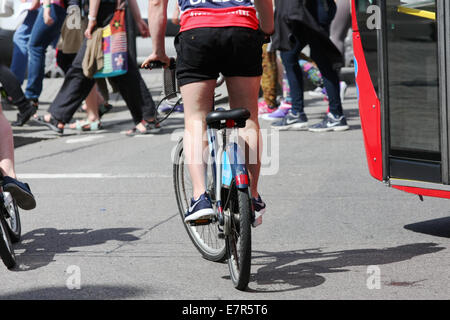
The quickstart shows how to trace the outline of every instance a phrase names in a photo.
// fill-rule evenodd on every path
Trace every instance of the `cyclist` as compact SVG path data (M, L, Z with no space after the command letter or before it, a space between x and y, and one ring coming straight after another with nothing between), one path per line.
M3 113L1 103L0 105L0 171L3 176L3 190L11 193L11 194L16 201L19 207L25 210L30 210L35 208L36 202L28 184L21 182L16 179L16 175L14 167L14 151L12 130L10 125Z
M260 169L261 139L258 118L258 97L262 72L262 45L265 36L274 32L272 0L229 0L225 1L209 0L177 0L181 10L180 25L180 32L175 39L175 47L177 51L177 78L184 104L185 124L184 151L193 185L193 197L185 218L186 222L207 218L214 215L210 199L205 191L205 164L202 156L208 142L204 140L206 126L205 119L214 102L214 90L219 73L225 75L231 109L245 107L250 111L251 115L245 128L240 130L240 134L246 141L248 152L257 157L256 163L249 163L248 168L251 181L251 195L255 213L254 226L259 225L266 206L259 195L257 187ZM166 56L164 43L167 18L167 0L149 0L148 18L153 47L153 52L142 64L143 68L153 61L160 61L167 65L170 59ZM253 135L257 139L249 139Z

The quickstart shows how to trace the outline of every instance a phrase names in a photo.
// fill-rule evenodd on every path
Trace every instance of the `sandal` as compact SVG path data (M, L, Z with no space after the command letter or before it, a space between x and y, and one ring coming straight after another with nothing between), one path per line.
M150 134L159 133L161 129L159 123L158 124L154 121L155 120L151 121L142 120L140 124L143 124L145 128L145 131L138 130L136 126L128 132L127 131L126 135L131 137L137 135L143 135Z
M51 116L50 120L48 123L45 119L45 116L41 115L40 116L36 116L34 119L35 121L48 127L48 128L61 135L63 134L64 128L60 128L57 126L61 123L60 122Z
M92 121L93 122L86 120L81 121L77 120L75 123L75 126L71 126L70 125L71 129L75 129L78 131L84 131L82 132L89 131L97 131L103 128L102 127L100 120Z
M100 120L101 119L103 115L107 113L112 110L113 106L111 104L105 103L104 104L100 104L98 110Z

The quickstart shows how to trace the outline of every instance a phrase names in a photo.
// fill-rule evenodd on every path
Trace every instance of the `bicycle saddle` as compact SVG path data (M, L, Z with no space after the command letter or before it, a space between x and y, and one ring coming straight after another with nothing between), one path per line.
M208 114L206 118L206 122L208 126L219 129L224 128L230 126L230 124L225 123L233 120L231 127L245 127L246 120L250 117L250 113L247 109L243 108L237 108L239 109L225 110L216 110ZM226 121L224 124L222 121Z

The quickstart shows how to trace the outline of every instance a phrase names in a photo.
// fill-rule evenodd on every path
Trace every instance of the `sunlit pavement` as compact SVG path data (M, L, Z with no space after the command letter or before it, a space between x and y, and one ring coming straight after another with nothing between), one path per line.
M427 198L421 203L417 197L391 189L369 177L358 113L355 87L350 85L343 105L352 130L336 133L272 132L267 121L260 121L271 145L265 151L268 162L260 182L261 193L268 206L263 225L253 230L252 273L248 292L239 292L233 288L226 264L208 262L201 257L188 238L178 214L173 190L171 154L182 129L183 119L181 114L170 117L160 135L126 137L123 132L132 127L129 113L121 99L113 100L114 109L104 117L104 131L79 134L73 130L66 130L66 135L58 137L50 131L31 123L21 128L14 128L16 139L16 169L22 179L30 184L39 205L31 212L21 211L23 240L15 246L20 266L9 272L5 267L0 273L0 299L305 299L448 299L450 292L450 217L448 200ZM63 79L46 79L39 114L43 114L61 86ZM306 112L312 124L321 120L326 110L326 102L305 95L307 102ZM143 74L156 101L161 95L161 74L157 70ZM10 121L15 118L16 110L5 110ZM225 86L218 90L224 94L218 102L226 104ZM80 120L84 115L79 111L75 116Z

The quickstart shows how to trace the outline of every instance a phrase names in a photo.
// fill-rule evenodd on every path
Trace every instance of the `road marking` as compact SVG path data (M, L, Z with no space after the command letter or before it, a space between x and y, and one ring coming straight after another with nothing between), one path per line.
M91 135L89 136L83 137L81 138L67 139L66 142L68 144L80 143L84 142L88 142L105 137L102 135Z
M25 180L32 179L134 179L139 178L139 179L162 178L172 178L172 175L167 175L155 173L147 173L125 174L120 174L98 173L70 173L52 174L30 173L24 173L18 175L19 179Z

